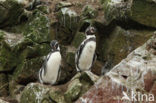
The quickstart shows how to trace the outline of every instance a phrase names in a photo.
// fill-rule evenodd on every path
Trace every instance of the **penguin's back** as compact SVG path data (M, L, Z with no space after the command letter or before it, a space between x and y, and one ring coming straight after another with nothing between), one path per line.
M92 65L93 58L95 53L96 46L96 42L94 41L89 41L84 45L84 49L83 47L79 60L79 64L78 65L81 70L81 71L85 71L89 69L90 69L90 68Z
M60 52L55 52L51 54L47 63L46 73L44 77L43 76L43 81L46 81L44 82L54 84L56 81L58 77L59 73L58 73L60 68L61 62L61 56Z

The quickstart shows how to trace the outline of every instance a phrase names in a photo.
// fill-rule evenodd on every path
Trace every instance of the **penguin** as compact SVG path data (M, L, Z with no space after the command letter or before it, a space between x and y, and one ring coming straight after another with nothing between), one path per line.
M80 45L77 50L76 54L75 55L75 62L76 68L78 72L89 71L90 71L92 66L96 59L96 52L95 54L96 46L96 35L95 37L96 29L92 26L90 26L86 29L85 34L86 38L85 39Z
M60 52L60 48L58 42L56 40L52 40L50 44L51 48L51 52L47 55L43 64L39 71L39 75L38 73L40 83L49 84L53 85L56 84L56 83L58 80L60 74L60 70L61 62L62 58Z

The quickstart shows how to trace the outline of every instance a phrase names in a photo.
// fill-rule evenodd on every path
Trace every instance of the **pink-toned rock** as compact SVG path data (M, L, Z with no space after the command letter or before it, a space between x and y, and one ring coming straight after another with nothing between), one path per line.
M156 81L155 81L151 90L150 93L154 94L155 96L156 97ZM155 97L155 101L156 99Z
M122 92L122 91L126 91L126 88L123 86L119 84L114 82L107 76L107 77L105 76L101 78L90 90L90 91L87 92L84 96L79 99L76 103L92 103L90 102L95 103L124 103L121 99L123 95Z
M145 90L149 92L152 88L154 85L154 80L156 80L156 74L153 74L152 71L150 71L144 76ZM155 84L155 90L156 88L156 82ZM155 93L156 93L156 92L155 91Z

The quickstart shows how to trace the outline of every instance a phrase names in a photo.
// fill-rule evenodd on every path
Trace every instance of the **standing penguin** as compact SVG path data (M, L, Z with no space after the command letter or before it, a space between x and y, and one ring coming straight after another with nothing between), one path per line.
M90 70L93 64L96 59L96 53L95 55L96 45L96 35L95 37L96 29L94 27L90 26L86 29L85 33L86 37L86 38L81 44L78 49L75 56L75 62L77 71L86 71Z
M56 40L52 40L54 41L51 41L50 45L51 47L51 51L47 56L40 70L39 71L39 79L40 83L44 83L51 84L51 85L56 84L58 78L60 73L61 59L60 49L57 41Z

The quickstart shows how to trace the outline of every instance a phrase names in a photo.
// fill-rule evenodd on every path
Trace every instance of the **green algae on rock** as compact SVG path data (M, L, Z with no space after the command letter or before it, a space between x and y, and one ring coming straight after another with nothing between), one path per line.
M40 43L50 41L50 22L48 17L43 14L43 13L38 10L33 13L35 14L31 16L29 20L25 27L24 35L25 37L30 39L35 42Z
M78 48L81 43L85 38L85 34L81 32L77 32L75 35L74 40L73 38L72 45L76 48Z
M47 96L49 90L50 89L45 87L45 86L33 83L30 83L30 84L26 86L22 94L20 101L22 103L42 103L42 102L46 97L47 99L48 94Z
M65 93L64 95L65 97L65 101L66 99L67 103L72 103L85 93L88 89L89 90L90 87L97 81L99 77L90 72L84 72L82 73L77 73L71 80L68 86L68 88Z
M101 37L100 42L101 45L99 46L102 48L98 49L98 52L100 52L100 57L98 57L102 60L108 60L112 61L113 65L112 66L117 64L118 63L124 58L133 50L137 47L141 45L152 36L153 32L154 31L146 30L142 31L132 30L124 30L123 28L119 27L115 27L113 31L109 34L109 37L105 38L106 37Z
M68 103L73 103L71 102L75 100L78 99L79 96L81 91L82 85L79 80L80 79L76 79L72 81L68 86L68 88L66 92L65 93L65 98Z
M13 67L15 67L17 64L17 58L13 58L17 55L16 54L12 52L11 48L11 44L8 42L13 42L11 41L12 39L13 38L9 38L9 37L6 33L1 31L0 33L1 37L0 44L0 62L1 60L0 67L0 71L11 71Z
M63 93L60 89L56 88L54 88L49 91L49 96L51 100L56 102L57 103L67 103L64 98ZM51 103L51 102L50 101L50 103Z
M28 83L37 79L37 74L39 70L39 69L42 65L43 61L43 58L41 57L37 57L39 58L34 58L29 60L25 59L24 59L20 65L18 65L13 74L12 79L13 81L14 79L17 83L21 83L21 85L23 81L24 85L26 83Z
M92 19L97 17L98 13L98 11L90 5L86 5L83 9L82 11L82 15L84 19Z

